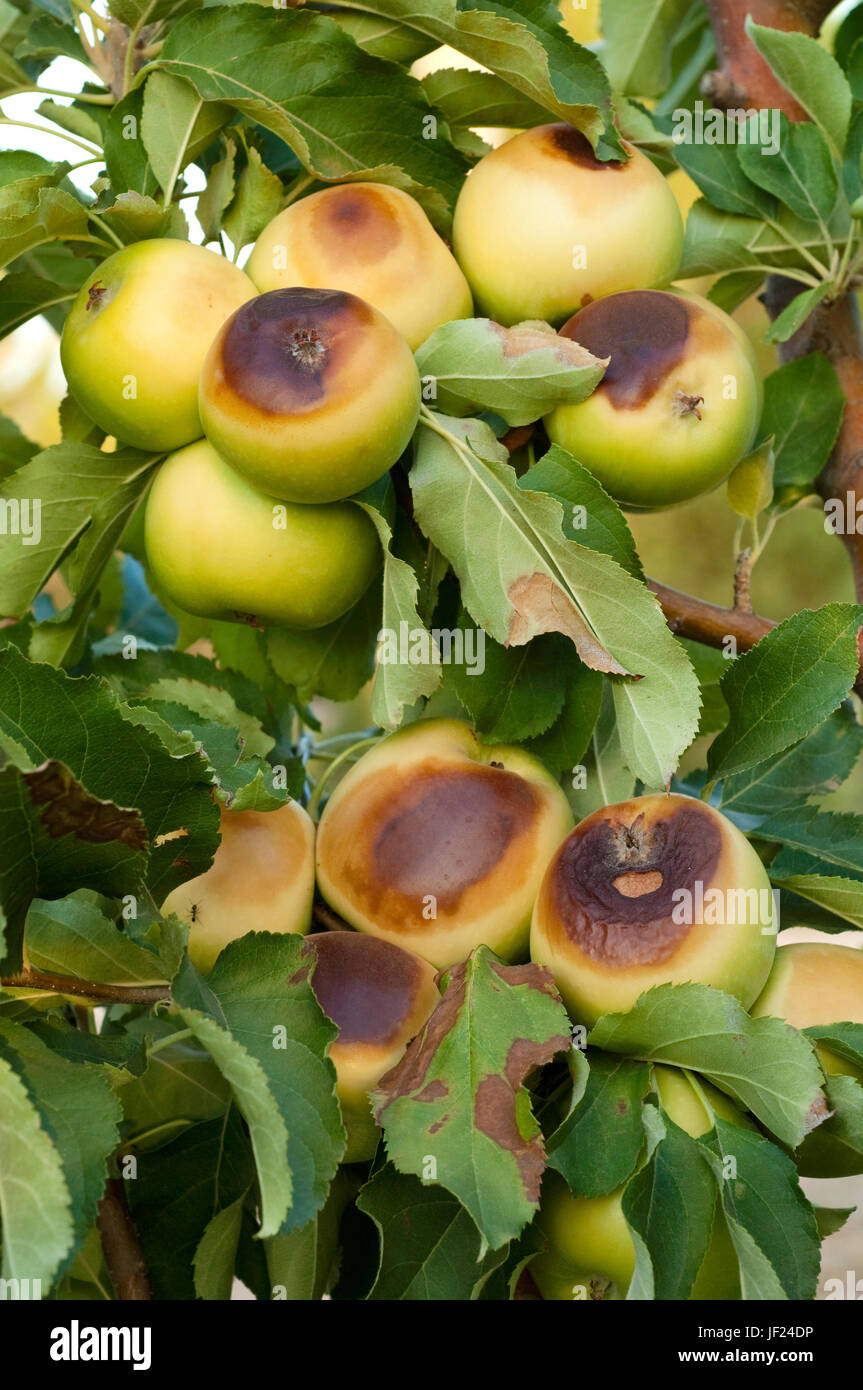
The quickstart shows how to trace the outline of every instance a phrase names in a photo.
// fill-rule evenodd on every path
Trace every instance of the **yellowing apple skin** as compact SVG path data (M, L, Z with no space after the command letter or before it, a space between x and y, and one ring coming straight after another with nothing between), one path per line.
M372 1116L369 1093L400 1060L412 1038L418 1034L440 1000L434 968L418 956L394 944L360 933L338 931L313 934L307 938L308 948L314 950L317 959L311 983L323 1010L339 1028L339 1037L331 1044L329 1055L336 1069L338 1095L349 1140L344 1162L368 1161L373 1157L381 1133Z
M439 324L471 316L473 308L469 286L456 261L418 203L406 193L379 183L361 182L330 187L303 199L282 211L260 234L245 270L261 292L296 286L345 291L360 297L384 314L415 351Z
M314 824L303 807L292 801L272 812L220 810L221 840L209 870L172 890L162 905L162 915L174 914L190 925L188 948L191 961L200 972L208 974L224 946L251 931L305 934L309 931L314 890Z
M780 946L777 950L774 965L764 989L750 1010L753 1017L776 1016L797 1029L847 1022L863 1024L863 950L826 942L801 942ZM805 1177L845 1177L863 1171L861 1160L840 1144L828 1130L819 1125L805 1139L796 1154L799 1170ZM852 1063L819 1042L815 1048L821 1065L829 1075L847 1075L863 1085L863 1068Z
M254 489L225 462L205 439L170 456L159 469L148 498L145 522L145 553L157 587L183 609L199 616L310 629L322 626L343 615L360 597L380 567L380 550L373 524L361 508L349 502L312 506L283 503Z
M747 1008L761 991L774 959L775 939L769 878L755 851L733 823L701 801L686 796L657 794L639 797L598 810L579 823L549 863L536 901L531 930L531 959L549 968L574 1022L592 1026L603 1013L628 1011L644 991L664 983L700 982L733 995ZM721 897L706 897L715 888Z
M246 274L223 257L196 245L174 239L152 239L132 244L108 258L87 279L77 295L63 329L60 357L70 390L95 423L122 442L146 450L172 451L202 436L198 408L198 383L203 363L215 335L228 317L257 292Z
M588 1198L573 1195L564 1178L553 1170L545 1170L538 1225L549 1241L549 1249L531 1262L529 1270L545 1300L624 1300L635 1269L635 1249L622 1209L624 1186L605 1196ZM713 1235L690 1295L690 1301L735 1300L741 1298L737 1259L724 1220L717 1214ZM713 1121L688 1080L671 1068L656 1066L653 1075L663 1108L674 1123L695 1138L709 1131ZM711 1106L724 1120L752 1128L751 1121L728 1098L707 1083L699 1082Z
M628 161L599 162L583 134L564 124L550 124L522 132L480 160L465 181L456 206L453 235L455 255L470 284L480 312L506 326L532 318L560 324L587 300L624 290L669 284L681 259L683 228L678 206L668 183L646 156L624 141Z
M694 294L637 291L613 296L588 306L572 317L560 332L611 363L595 391L581 403L560 405L544 419L549 437L588 467L617 501L638 508L664 507L690 499L719 485L754 444L763 402L762 384L754 352L743 330L724 312Z
M322 503L346 498L380 478L397 460L411 439L420 411L419 371L406 341L377 309L351 294L329 289L287 288L264 293L233 315L216 337L204 362L199 391L200 414L207 439L249 483L279 498L300 503Z
M467 724L459 720L439 719L416 722L388 737L361 758L341 782L325 807L318 829L318 887L325 898L354 928L410 948L440 969L465 959L476 946L484 943L507 961L525 958L530 915L543 870L573 822L569 805L559 785L534 757L516 747L482 745Z

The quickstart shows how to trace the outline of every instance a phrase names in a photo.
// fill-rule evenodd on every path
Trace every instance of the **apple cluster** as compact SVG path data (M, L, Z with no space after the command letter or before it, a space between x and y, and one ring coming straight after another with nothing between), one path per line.
M159 467L146 504L145 552L157 591L196 616L309 629L337 620L355 604L379 570L381 549L370 515L348 500L387 473L407 448L418 421L421 387L413 353L437 327L478 311L505 326L545 319L609 364L591 397L555 408L544 421L548 436L588 467L623 506L671 506L719 484L753 444L761 413L762 385L750 341L729 315L679 286L669 290L682 252L682 221L672 187L645 154L623 141L625 159L600 161L581 132L561 123L523 131L478 161L456 200L452 253L415 200L399 189L367 181L331 186L289 205L262 231L244 270L204 247L166 238L137 242L111 256L84 282L65 323L60 353L70 389L90 419L120 443L167 457Z
M436 1009L442 973L483 943L507 963L531 960L549 969L575 1027L587 1030L603 1013L627 1011L652 986L695 982L723 990L756 1016L773 1015L799 1028L842 1020L863 1023L863 952L829 944L776 946L776 924L767 870L743 834L730 820L698 799L676 794L645 795L598 810L576 825L561 787L534 756L517 746L487 746L459 719L424 719L383 738L357 761L329 797L317 826L296 802L270 813L221 811L222 840L209 871L171 892L162 909L190 923L189 954L204 973L228 941L250 930L310 933L315 890L339 917L342 928L308 935L319 1002L340 1031L331 1051L348 1139L347 1162L370 1160L380 1138L367 1097ZM545 1180L539 1221L550 1247L530 1268L544 1298L573 1298L573 1286L585 1284L591 1297L625 1297L636 1257L621 1207L622 1189L597 1199L577 1196L552 1172ZM656 1083L666 1114L694 1138L712 1128L711 1110L734 1124L754 1124L728 1097L672 1068L656 1068ZM735 1298L736 1266L721 1222L692 1297ZM800 1149L801 1172L824 1176L842 1176L860 1165L831 1136L814 1131ZM826 1073L863 1073L820 1043L817 1050ZM689 898L725 905L690 920L675 907Z

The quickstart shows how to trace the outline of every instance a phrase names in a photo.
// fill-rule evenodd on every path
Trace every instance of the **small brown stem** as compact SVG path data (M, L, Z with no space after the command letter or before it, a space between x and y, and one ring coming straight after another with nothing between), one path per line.
M747 613L752 613L751 592L751 576L753 560L753 553L751 547L745 547L738 553L734 579L734 609Z
M326 904L321 897L315 896L312 915L314 924L326 931L348 931L352 930L348 923Z
M147 1301L153 1298L149 1274L127 1201L123 1181L109 1177L99 1208L97 1221L107 1266L117 1298L122 1301Z
M0 986L12 988L31 988L80 997L97 999L101 1002L150 1005L165 1001L171 997L168 986L134 986L114 985L65 977L30 969L26 969L13 975L0 979Z

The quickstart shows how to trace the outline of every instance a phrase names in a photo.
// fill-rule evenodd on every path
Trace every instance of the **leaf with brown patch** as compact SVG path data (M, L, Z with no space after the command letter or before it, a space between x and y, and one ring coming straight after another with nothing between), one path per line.
M522 426L536 421L559 404L580 402L593 392L604 374L610 359L596 357L578 343L555 333L546 323L526 322L507 329L488 319L459 319L437 328L415 354L422 378L434 379L437 407L457 417L493 409L510 426Z
M570 1047L568 1020L549 973L537 965L504 966L484 945L448 972L442 1001L398 1065L383 1078L372 1097L376 1117L384 1130L389 1157L400 1171L446 1187L470 1213L488 1247L494 1250L516 1236L536 1211L545 1159L544 1145L524 1083L531 1073Z

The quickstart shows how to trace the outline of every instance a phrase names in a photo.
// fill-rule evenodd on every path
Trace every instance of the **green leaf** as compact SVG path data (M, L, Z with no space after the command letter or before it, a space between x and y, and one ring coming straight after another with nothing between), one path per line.
M208 1301L225 1301L230 1300L243 1217L243 1196L216 1213L208 1224L196 1249L193 1262L196 1294L198 1298Z
M845 404L845 398L834 369L823 353L815 352L785 364L767 376L760 435L773 437L775 459L774 486L797 485L804 486L812 482L826 463L838 435Z
M502 1255L483 1251L479 1233L466 1208L442 1187L424 1184L412 1175L399 1172L389 1163L373 1175L361 1192L356 1205L374 1221L380 1235L380 1262L374 1285L368 1296L371 1301L467 1301L477 1296L478 1285L500 1262Z
M75 103L62 105L50 99L45 99L37 107L38 114L65 130L98 146L102 145L102 133L100 125L84 107Z
M226 1030L204 1014L192 1008L178 1006L178 1015L210 1054L231 1088L237 1108L248 1125L260 1188L261 1235L273 1235L278 1231L290 1207L292 1192L291 1172L287 1157L287 1133L284 1122L268 1085L266 1075L260 1063Z
M314 630L268 629L265 637L267 658L280 678L295 690L299 702L306 702L316 694L328 699L342 701L353 699L373 675L376 638L381 619L381 594L378 585L373 584L353 608L335 622Z
M222 220L224 230L236 249L242 248L254 241L281 209L284 193L281 180L267 168L255 147L249 147L247 151L247 162L237 181L235 197Z
M549 113L542 105L515 90L509 83L493 73L461 68L446 68L442 67L423 76L422 83L431 104L439 110L450 127L512 127L523 129L547 122Z
M580 764L588 748L599 713L603 687L603 678L580 662L569 643L561 657L561 667L565 684L565 695L563 709L553 724L544 732L524 741L524 746L554 771L571 775Z
M0 481L28 462L39 450L39 446L26 438L15 423L5 415L0 415ZM4 282L0 280L0 289ZM30 517L35 514L31 510Z
M36 896L59 897L82 885L117 897L140 892L147 864L147 835L137 810L121 810L115 803L93 797L61 762L40 757L36 768L27 771L10 764L0 769L0 838L5 847L0 869L0 959L12 972L20 967L25 916L31 902ZM20 751L9 739L5 713L0 716L0 745L14 758ZM8 647L0 656L0 685L6 686L13 649Z
M356 502L367 512L376 527L384 554L383 601L379 632L390 635L397 648L397 660L392 660L382 651L377 667L371 705L372 718L381 727L390 731L399 725L405 708L432 694L441 682L441 666L435 662L430 637L417 609L419 583L412 565L393 552L393 530L383 513L371 503L355 498ZM418 641L422 651L417 659L412 658L411 645ZM407 638L409 660L403 660L402 633Z
M746 136L736 147L738 160L744 173L756 184L774 195L800 218L826 223L832 214L838 193L836 170L826 141L822 133L814 124L790 122L784 112L779 112L778 127L772 144L765 145L760 131L761 119L758 115L750 118L745 127Z
M99 574L150 477L154 462L153 457L128 448L107 454L96 446L75 442L61 443L41 452L3 482L0 500L20 518L17 542L5 545L0 563L0 613L17 616L24 612L59 564L78 543L93 563L84 586L89 599Z
M820 1260L820 1245L813 1210L800 1188L794 1163L764 1137L715 1117L715 1131L698 1141L703 1151L710 1155L730 1233L740 1261L741 1295L744 1300L770 1298L809 1300L815 1296Z
M857 721L850 703L846 702L802 740L750 769L725 779L721 787L719 807L766 817L815 796L823 796L837 789L850 775L863 748L863 728Z
M716 1185L698 1143L663 1114L664 1136L646 1163L627 1184L622 1200L623 1213L629 1226L637 1235L650 1259L653 1272L653 1299L686 1300L690 1295L711 1240L716 1204Z
M463 602L476 623L502 645L520 646L542 632L561 631L572 640L586 666L615 674L637 673L645 678L615 683L614 696L624 753L630 769L648 786L663 786L697 726L697 683L686 656L670 634L654 597L609 557L568 540L563 529L563 506L552 495L523 489L488 427L477 421L463 423L445 416L424 420L410 477L416 515L424 532L451 563L461 582Z
M149 161L166 201L170 199L180 173L191 162L210 144L232 114L230 107L220 103L205 103L190 83L167 72L156 70L149 76L144 87L141 123L141 136Z
M563 710L567 689L568 656L571 646L564 638L551 634L538 637L523 647L505 648L489 640L485 640L483 664L452 666L448 672L448 682L479 733L489 742L520 742L547 731ZM463 612L458 627L463 631L469 630L469 618Z
M462 9L452 0L374 0L375 14L401 23L441 44L450 46L506 81L515 91L542 106L554 118L579 127L594 144L601 135L612 148L619 149L612 122L611 102L607 78L597 57L572 41L561 26L559 11L544 0L514 0L511 4L485 3L482 8Z
M614 804L632 796L635 788L635 777L626 764L616 715L614 697L610 681L602 681L599 710L584 757L582 770L574 768L575 775L568 795L577 819L582 819L601 807Z
M763 341L770 343L787 342L807 320L820 303L835 293L835 287L833 281L826 281L796 295L782 311L764 335Z
M222 1026L261 1070L288 1137L287 1163L291 1178L291 1210L283 1214L278 1226L286 1233L305 1225L322 1207L344 1150L345 1137L335 1090L335 1070L325 1054L338 1032L319 1006L309 981L313 960L304 951L303 938L288 934L252 933L227 945L197 996L197 1006ZM190 971L175 984L174 999L189 1006L195 997Z
M86 235L88 230L87 212L80 202L70 194L56 187L43 187L33 191L29 196L22 196L14 203L6 202L0 210L0 268L31 249L56 240L73 241Z
M663 985L645 992L627 1014L607 1014L599 1020L587 1038L591 1045L626 1056L683 1067L702 1073L751 1112L785 1144L795 1148L811 1125L812 1111L821 1099L821 1073L812 1048L800 1034L775 1018L752 1019L734 998L699 984Z
M102 911L99 900L93 893L79 892L58 901L34 900L28 913L25 938L28 963L32 968L51 974L74 977L86 980L145 985L164 983L165 973L156 954L140 946L118 929L112 920Z
M46 1293L71 1248L74 1237L71 1197L64 1175L60 1154L22 1080L8 1062L0 1056L0 1208L3 1214L2 1278L42 1282Z
M675 146L675 159L695 183L713 208L740 217L759 221L776 213L776 198L768 191L761 188L749 178L738 156L738 145L729 143L694 143L684 142Z
M633 0L628 5L614 4L604 0L602 7L603 56L613 88L625 94L646 97L659 96L668 87L671 75L671 50L674 37L689 8L688 0Z
M144 1071L127 1082L120 1091L124 1117L124 1135L127 1143L143 1153L177 1138L180 1132L198 1123L224 1118L231 1102L230 1087L207 1051L194 1041L183 1039L167 1045L164 1040L177 1032L176 1019L162 1015L138 1018L127 1024L127 1037L162 1043L160 1050L148 1057Z
M385 1076L371 1098L377 1120L384 1128L388 1155L401 1172L415 1173L425 1183L436 1180L460 1201L474 1220L487 1247L496 1249L515 1236L536 1212L545 1161L542 1140L523 1081L530 1071L570 1047L569 1023L548 973L533 965L505 966L483 945L447 973L444 998L399 1064ZM435 1173L430 1176L429 1158L434 1159Z
M561 446L555 444L519 478L519 485L527 491L548 492L564 505L563 529L567 538L612 557L625 571L642 580L643 574L634 539L625 516L618 505L605 491L598 479Z
M151 847L147 881L158 902L175 886L210 866L217 839L218 817L206 764L196 753L172 758L155 736L127 721L112 689L96 677L72 679L60 670L29 662L9 646L0 653L0 746L22 766L39 769L46 760L54 759L53 772L26 773L34 797L45 796L49 814L83 830L89 817L115 829L125 843L125 885L141 871L137 855L145 842L137 815L115 809L128 803L130 786ZM61 891L33 892L32 896L60 896L78 886L100 887L95 883L76 883L70 880ZM109 896L119 896L135 890L126 886L102 889ZM70 777L55 770L61 762L87 792L83 793ZM60 799L55 810L46 799L55 795ZM167 837L177 830L187 832L182 838ZM108 804L100 811L95 798Z
M233 140L227 139L225 143L225 155L213 165L208 174L207 184L196 205L196 212L207 242L217 240L222 227L223 214L233 199L235 187L234 172L236 146Z
M629 1178L635 1170L643 1145L642 1102L649 1088L650 1068L645 1064L591 1050L589 1057L590 1068L584 1092L574 1107L549 1138L547 1144L549 1166L562 1174L575 1194L587 1197L601 1196L612 1192Z
M284 140L310 172L326 181L352 177L387 182L415 194L440 225L445 225L464 173L464 162L445 141L424 138L423 119L430 111L420 84L393 66L362 52L331 19L305 11L269 11L257 7L237 5L187 15L171 28L155 66L162 71L189 81L203 100L226 102Z
M785 620L730 666L720 685L730 711L729 725L718 735L708 751L708 765L713 781L743 771L779 753L809 733L840 705L853 685L858 668L856 633L863 618L863 608L848 604L830 604L817 611L804 610Z
M541 417L559 403L582 401L595 389L607 366L573 340L561 337L543 325L523 324L507 329L487 319L459 319L437 328L415 354L427 398L432 389L436 407L456 417L492 409L510 426L525 425Z
M105 1068L89 1062L71 1062L55 1053L29 1029L0 1018L0 1051L20 1075L38 1105L45 1127L57 1147L71 1201L75 1230L74 1249L80 1247L95 1216L108 1174L108 1161L119 1142L120 1104L114 1094Z
M53 307L71 302L77 291L77 285L59 284L28 272L13 272L0 279L0 336L5 336L23 323ZM82 260L79 264L82 284L91 270L91 262Z
M165 208L151 197L129 190L119 194L110 205L101 208L100 215L125 244L156 237L171 237L181 240L188 240L188 225L181 209L175 204Z
M729 505L736 513L752 522L769 504L773 496L773 476L774 460L771 440L767 440L738 463L726 482L726 494Z
M817 40L801 33L782 31L757 25L748 16L745 23L746 34L782 84L804 109L824 135L834 157L838 158L845 145L850 119L852 98L846 77L837 63Z

